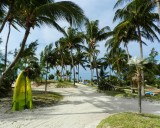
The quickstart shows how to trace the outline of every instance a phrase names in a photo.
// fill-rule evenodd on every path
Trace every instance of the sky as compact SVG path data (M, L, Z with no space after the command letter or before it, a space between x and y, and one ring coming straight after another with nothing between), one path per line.
M115 27L117 23L113 23L113 19L116 9L113 9L113 7L117 0L69 0L79 5L84 11L86 16L91 20L99 20L99 28L101 28L105 26L110 26L111 30ZM63 36L63 35L54 28L53 28L50 26L43 26L40 28L36 28L33 30L31 30L31 32L27 41L27 45L28 44L33 41L38 40L39 46L38 45L37 56L42 51L47 44L51 43L55 44L53 43L59 39L59 38ZM15 48L19 48L20 42L22 41L24 34L25 31L19 28L20 32L17 31L12 28L9 43L9 50L14 51ZM152 48L154 47L156 51L159 51L160 49L160 45L158 42L152 43L148 41L146 41L146 42L148 46L143 46L144 56L144 57L148 57L149 54ZM129 47L129 51L132 56L140 56L139 44L136 42L131 42L128 47ZM0 36L2 38L3 44L0 45L0 48L3 52L4 50L4 44L6 41L6 39L8 31L8 24L6 24L4 29ZM100 52L99 57L103 57L104 53L106 53L106 48L104 47L105 41L101 41L103 42L99 42L100 47L99 48ZM81 68L80 75L82 78L83 79L90 79L90 72L88 71L89 70L85 71L82 69ZM69 25L65 22L60 21L57 23L59 23L61 27L65 27ZM62 0L55 0L57 2ZM64 0L66 1L68 0Z

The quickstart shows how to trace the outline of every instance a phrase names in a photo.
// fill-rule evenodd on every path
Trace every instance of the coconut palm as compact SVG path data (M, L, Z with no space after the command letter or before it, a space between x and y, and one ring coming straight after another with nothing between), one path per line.
M86 35L85 33L86 39L87 44L88 42L88 47L92 49L93 49L92 51L93 51L92 55L90 59L90 62L91 64L94 59L96 55L94 52L94 50L95 49L97 45L96 44L100 41L107 39L107 38L109 35L108 33L110 30L109 26L106 26L101 29L99 29L99 21L97 20L93 21L87 21L85 25L86 31ZM97 76L97 80L99 83L99 79ZM92 82L92 77L91 80ZM98 77L98 74L97 75Z
M132 30L136 32L138 36L138 40L140 45L140 55L142 60L143 58L143 54L142 43L143 45L142 37L148 39L152 42L156 39L159 41L160 41L158 37L157 33L160 34L160 30L156 24L155 23L156 20L158 20L158 14L153 12L153 10L155 6L150 0L140 0L142 1L137 0L133 0L122 9L118 9L115 14L114 21L118 19L119 19L122 21L120 25L121 26L131 26ZM142 78L143 82L142 87L142 93L144 96L144 76L142 72Z
M16 26L17 23L18 25L22 26L22 24L18 23L17 22L18 19L16 18L18 18L16 13L16 9L14 7L10 13L9 17L7 18L8 26L8 33L5 45L5 56L4 61L5 69L3 70L5 70L7 66L7 62L8 50L8 44L11 31L11 27L12 27L19 31L17 27Z
M86 69L84 65L86 63L85 56L84 52L78 51L75 56L74 59L75 57L75 65L77 65L77 69L78 71L77 73L78 77L77 81L78 79L78 83L80 79L79 76L79 70L80 66L84 68L85 69Z
M65 67L65 62L66 58L65 60L66 56L67 54L68 56L67 51L67 50L62 42L58 42L57 40L56 44L56 48L54 49L55 51L55 53L58 58L57 58L60 62L60 64L59 64L61 67L61 80L62 78L63 70Z
M85 17L83 12L81 8L77 5L72 2L66 1L59 2L55 2L51 0L40 0L42 1L37 0L34 0L30 1L16 1L16 4L14 5L17 10L18 17L19 19L19 23L23 24L23 25L25 28L25 32L21 45L21 47L17 55L11 64L7 68L4 72L3 76L0 79L0 85L1 87L1 83L4 77L14 66L20 57L20 56L23 51L28 37L31 29L37 26L41 27L40 26L43 24L51 25L55 27L56 29L61 30L62 30L60 26L57 23L58 20L64 20L68 21L71 25L76 25L78 26L84 21Z
M9 18L11 13L13 10L14 4L14 0L9 0L11 1L7 0L1 0L0 5L0 23L1 21L0 33L1 33L5 25ZM8 11L7 12L5 11L8 6Z
M41 59L43 62L45 66L46 70L46 77L45 81L46 79L45 88L45 93L47 93L47 84L48 74L49 68L53 65L51 64L52 60L53 58L54 60L53 56L52 51L53 53L53 43L51 43L45 47L43 52L41 53L42 57Z
M115 14L114 20L120 19L121 21L121 26L131 26L131 28L135 28L132 30L135 31L137 33L138 37L138 41L140 45L140 51L141 61L143 58L143 54L142 43L143 45L142 37L147 39L151 41L152 43L156 38L159 42L160 41L157 34L160 34L160 30L156 24L155 25L155 21L158 21L158 17L159 18L157 13L154 13L153 9L155 8L155 4L152 3L151 0L132 0L131 2L126 5L123 9L118 9ZM142 91L142 95L144 95L144 75L143 70L141 70L142 78L142 85L139 89L139 93L141 89ZM125 1L123 0L118 0L118 1L115 6L119 5L121 3ZM141 107L141 92L139 95L139 103ZM141 88L142 86L142 90ZM140 111L141 113L141 110Z
M123 48L118 48L114 51L110 51L109 56L112 57L112 68L116 70L117 74L119 74L120 76L121 72L123 72L123 68L128 68L126 67L127 63L127 55L125 51L126 50L121 49Z
M156 33L160 33L160 29L157 26L154 21L158 20L158 15L157 13L153 13L153 8L156 6L149 1L151 0L143 1L145 0L137 1L139 0L134 0L128 4L122 9L118 9L115 14L114 21L118 20L119 18L122 22L118 25L119 29L125 28L123 27L125 26L130 28L135 32L131 32L133 33L137 32L136 33L138 37L138 39L140 43L140 48L141 58L143 58L142 43L143 45L142 37L148 39L153 42L155 37L158 41L160 41ZM121 1L123 0L118 0Z
M97 49L96 49L98 46L96 43L95 48L95 49L90 48L92 47L86 47L85 49L85 53L84 54L86 58L88 63L90 63L86 66L90 68L91 74L91 85L93 80L94 69L95 67L94 68L95 62L94 62L96 58L97 57L93 55L96 54L94 55L98 55L99 52L101 52Z
M84 34L80 32L79 33L77 29L74 29L70 27L67 29L67 32L64 31L64 33L63 31L64 37L60 38L58 42L61 42L59 43L64 44L65 48L67 48L70 53L71 61L73 70L74 78L74 86L75 84L75 69L74 56L73 58L74 54L73 51L76 50L82 50L80 49L84 48L83 44L82 44L84 40L83 35Z
M30 43L28 46L26 45L22 54L21 55L21 60L19 60L16 66L18 68L22 70L26 68L26 67L30 67L32 62L37 62L38 60L38 58L36 56L36 52L38 44L38 43L37 39L36 41Z

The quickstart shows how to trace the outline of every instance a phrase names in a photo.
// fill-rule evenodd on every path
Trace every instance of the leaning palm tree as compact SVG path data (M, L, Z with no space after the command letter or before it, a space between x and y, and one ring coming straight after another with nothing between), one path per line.
M88 47L92 49L92 51L94 51L95 47L96 49L96 44L100 41L107 39L107 38L109 35L108 33L110 30L109 26L106 26L101 29L99 29L99 21L97 20L95 21L87 21L85 25L86 29L86 35L85 33L86 39L87 44L88 42ZM93 52L90 60L91 60L90 62L91 64L94 59L96 55L94 52ZM97 75L97 80L99 83L98 73ZM92 77L91 80L92 82Z
M0 29L0 33L1 33L5 25L9 18L11 13L13 10L14 4L14 0L9 0L11 1L7 0L1 0L0 3L0 22L1 24ZM8 9L5 8L9 7L8 8ZM7 13L6 11L7 9Z
M21 53L22 53L31 29L37 26L39 26L39 27L43 24L51 25L60 31L62 30L60 26L57 23L58 20L64 20L68 21L71 25L75 25L78 26L82 24L85 19L85 17L82 9L77 5L72 2L66 1L59 2L55 2L52 0L40 0L42 1L37 0L33 0L31 1L15 1L17 2L15 6L16 6L18 17L19 18L18 22L22 24L24 24L23 25L25 29L25 33L23 39L21 43L21 47L17 55L13 61L7 68L4 72L2 77L0 79L0 87L4 77L14 66L20 57Z
M6 22L8 23L8 33L5 45L5 56L4 61L5 69L3 70L5 70L7 66L7 62L8 50L8 44L11 31L11 27L12 27L17 30L19 31L17 27L16 28L16 24L22 26L24 26L22 24L17 22L18 18L17 14L16 13L16 9L14 8L12 8L11 13L10 11L9 17L8 17Z
M83 35L80 31L79 33L77 29L72 29L74 28L69 27L66 33L64 30L63 35L64 33L64 37L60 38L58 42L64 45L65 47L66 48L67 48L70 53L71 60L72 66L74 77L74 86L75 84L75 66L74 59L73 55L74 57L74 52L72 51L77 50L82 50L80 49L84 48L83 43L84 40Z

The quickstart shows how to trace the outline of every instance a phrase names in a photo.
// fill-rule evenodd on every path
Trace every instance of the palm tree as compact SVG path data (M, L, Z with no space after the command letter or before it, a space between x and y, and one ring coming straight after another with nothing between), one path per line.
M79 50L85 47L82 45L83 41L84 40L83 35L82 33L77 31L77 29L72 29L74 28L69 27L66 33L64 30L63 35L64 33L64 37L60 38L59 41L62 45L63 43L66 49L67 48L69 50L71 59L72 66L73 70L74 78L74 86L75 84L75 65L73 56L74 56L73 50Z
M100 51L98 49L96 49L98 46L97 44L95 45L95 49L92 49L91 47L87 47L85 48L85 52L84 54L86 59L88 59L87 63L90 63L86 66L89 67L91 72L91 84L92 84L92 80L93 80L94 69L95 68L94 65L95 65L95 62L94 61L95 61L96 57L93 58L93 52L95 55L98 55L98 54ZM94 59L94 60L93 60Z
M7 62L8 48L8 44L11 31L11 27L13 27L17 30L19 31L15 24L17 24L21 26L24 26L20 23L17 23L17 19L18 19L16 12L16 10L17 9L13 8L9 15L9 17L8 17L6 22L8 22L8 32L7 39L5 45L5 56L4 61L5 69L3 70L5 70L7 66Z
M67 52L67 48L66 50L64 44L61 43L63 42L58 42L57 40L56 45L55 52L56 56L60 57L58 58L60 62L61 68L61 80L62 78L63 70L65 67L65 58L67 54L68 56Z
M30 67L32 62L34 62L38 61L38 58L36 56L36 52L38 44L38 43L37 39L36 41L30 43L28 46L26 45L22 54L21 55L21 61L20 59L16 66L17 67L22 70L28 67Z
M148 39L153 42L155 37L158 41L160 41L157 35L157 33L160 34L160 30L156 24L155 23L156 20L158 20L158 15L157 13L153 13L153 8L156 6L149 0L140 0L142 1L137 0L133 0L122 9L118 9L116 12L114 19L115 20L119 19L122 20L120 27L121 26L131 26L132 30L136 32L138 36L138 40L140 45L140 55L142 60L143 58L143 54L142 43L143 45L142 37ZM144 95L144 76L142 72L142 84L143 82L142 87L142 95Z
M49 65L53 65L51 63L53 58L52 54L53 50L53 43L51 43L45 47L43 52L40 54L44 54L41 56L43 57L42 60L43 61L45 66L46 66L46 78L45 89L45 93L47 93L47 85L48 73L49 69L51 66Z
M25 33L21 44L21 47L17 55L11 64L7 68L4 72L2 77L0 79L0 86L1 86L4 76L14 67L15 63L19 60L20 56L23 51L28 37L31 29L37 26L41 27L40 26L43 24L51 25L55 27L58 31L62 30L60 26L57 23L58 20L64 20L68 21L71 25L75 25L79 26L84 21L85 17L83 12L81 8L77 5L72 2L66 1L58 2L54 2L51 0L45 0L37 1L39 0L25 1L21 1L17 0L15 5L14 5L17 10L18 17L19 19L19 23L22 23L25 29Z
M124 67L126 68L127 62L127 55L125 51L125 50L122 49L122 48L118 48L114 51L111 50L109 54L110 57L112 57L112 68L116 70L118 72L116 73L120 75Z
M79 84L79 78L80 80L79 75L79 70L80 66L84 68L86 70L85 66L83 65L86 63L85 56L84 52L78 51L75 56L74 59L75 57L74 61L75 59L75 65L79 66L77 67L78 69L77 76L78 74L78 80L77 78Z
M90 65L94 59L96 55L96 53L94 53L94 50L96 47L97 42L107 39L108 35L109 37L108 33L110 30L109 26L106 26L101 29L99 29L99 21L97 20L95 21L87 21L85 25L86 29L86 35L85 33L86 39L87 44L88 42L88 47L92 49L91 51L93 51L92 55L90 59ZM99 83L98 73L97 75L97 80ZM91 76L91 80L92 82L92 78Z
M15 0L11 0L9 1L5 0L1 0L0 5L0 15L1 21L0 19L1 23L0 32L1 33L6 23L10 18L10 15L13 10L15 2ZM6 13L5 11L7 7L8 5L8 10Z
M158 19L159 18L157 13L154 13L153 10L155 6L156 5L152 3L151 0L132 0L131 2L126 5L123 9L118 9L115 14L114 20L120 19L122 22L121 21L121 26L131 26L132 29L133 27L133 31L137 33L138 37L138 39L140 46L140 52L141 60L143 60L143 54L142 43L143 45L142 37L143 37L150 40L152 43L156 38L159 42L160 41L157 35L157 33L160 34L160 30L156 24L155 23ZM138 89L141 90L142 90L142 95L144 95L144 74L142 69L142 84L141 88ZM118 0L118 1L115 6L115 7L119 5L121 3L125 1L123 0ZM139 91L139 103L141 107L141 91ZM140 111L141 113L141 110Z

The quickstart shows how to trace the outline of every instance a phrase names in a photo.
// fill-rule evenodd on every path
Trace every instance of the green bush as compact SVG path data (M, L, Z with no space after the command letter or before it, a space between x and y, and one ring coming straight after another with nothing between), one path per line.
M103 91L110 90L115 90L114 86L111 84L105 79L100 79L98 87L98 89Z
M13 76L14 76L13 73L14 72L9 72L9 73L5 75L4 79L1 81L0 86L0 97L4 97L8 96L11 92L12 88L11 89L12 84L14 81L15 80Z
M50 74L48 78L50 79L48 80L51 80L55 78L56 77L52 74Z

